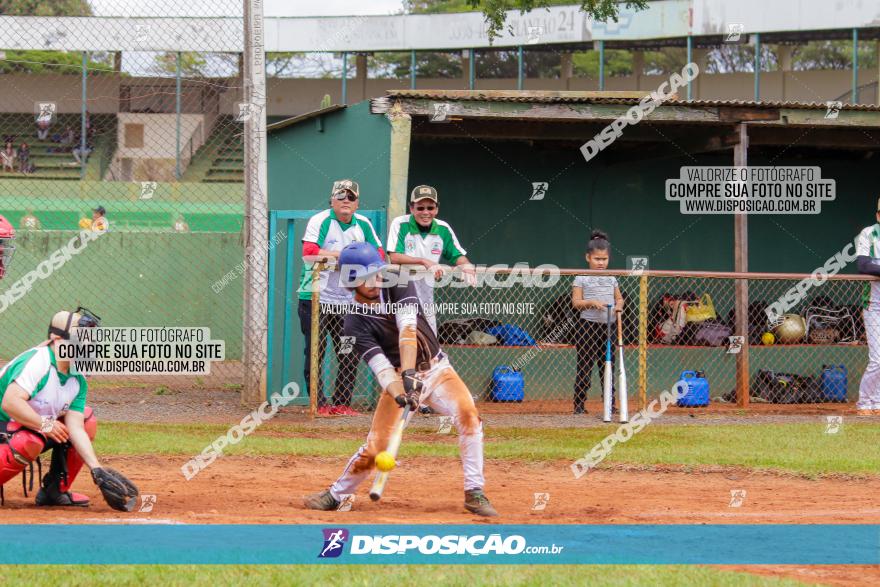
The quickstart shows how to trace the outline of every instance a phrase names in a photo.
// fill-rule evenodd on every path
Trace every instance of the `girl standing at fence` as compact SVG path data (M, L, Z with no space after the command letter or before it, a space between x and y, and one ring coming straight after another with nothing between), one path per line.
M584 405L590 385L593 366L597 367L600 379L600 398L601 396L601 379L605 360L609 303L615 307L611 317L612 321L616 320L623 307L623 299L615 277L600 275L576 276L573 283L572 300L573 307L581 312L576 329L577 368L574 390L574 414L586 414ZM596 229L592 234L587 246L586 259L590 270L606 270L609 262L611 245L606 234Z

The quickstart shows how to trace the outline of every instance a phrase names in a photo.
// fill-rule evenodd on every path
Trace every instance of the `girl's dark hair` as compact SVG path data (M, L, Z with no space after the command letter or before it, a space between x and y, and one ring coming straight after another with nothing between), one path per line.
M608 251L610 248L610 243L608 239L608 235L602 231L598 230L594 230L587 245L587 255L596 251Z

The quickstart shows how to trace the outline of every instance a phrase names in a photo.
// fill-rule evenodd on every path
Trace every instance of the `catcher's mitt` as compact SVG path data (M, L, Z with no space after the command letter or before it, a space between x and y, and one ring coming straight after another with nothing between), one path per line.
M117 471L111 468L96 468L91 470L92 476L95 483L98 487L107 503L114 509L121 511L132 512L137 503L139 492L136 486L123 475Z

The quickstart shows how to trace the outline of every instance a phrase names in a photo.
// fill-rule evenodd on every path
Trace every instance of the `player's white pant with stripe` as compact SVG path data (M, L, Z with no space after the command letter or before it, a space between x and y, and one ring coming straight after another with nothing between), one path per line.
M446 358L442 358L430 371L422 375L424 386L420 403L431 407L436 413L452 417L459 436L459 446L464 475L464 490L483 489L485 481L483 471L483 439L482 424L469 390ZM340 501L342 495L353 494L360 483L369 477L374 468L374 456L386 448L392 431L401 413L401 409L387 392L382 391L367 440L350 459L342 474L330 488L331 496Z
M867 366L861 380L857 408L880 410L880 309L872 302L870 307L863 312L868 344L868 352L869 358Z

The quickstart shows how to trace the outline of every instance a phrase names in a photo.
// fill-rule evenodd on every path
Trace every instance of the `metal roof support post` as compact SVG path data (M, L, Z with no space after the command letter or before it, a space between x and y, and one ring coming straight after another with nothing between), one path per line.
M81 156L80 171L81 179L85 177L86 163L86 157L85 153L87 129L86 127L87 111L87 91L88 53L84 51L82 54L82 64L81 68L82 72L81 84L82 88L81 95L81 131L80 142Z
M748 326L749 284L748 279L736 279L734 283L735 297L735 335L744 337L740 353L736 355L736 394L738 405L744 408L749 406L749 335ZM747 214L741 214L734 215L734 240L735 272L748 272L748 231ZM747 167L748 135L746 124L740 122L737 131L739 142L734 147L734 165L738 167Z
M689 35L687 38L687 63L689 64L693 62L693 41L692 36ZM687 83L687 99L688 101L692 100L692 82L690 79Z
M470 91L475 89L475 50L470 48L469 53L469 83L468 87Z
M176 52L176 75L175 102L176 122L176 153L175 176L179 182L181 175L180 144L181 142L181 52Z
M852 84L851 103L855 104L859 103L858 90L858 29L853 28L852 33L853 44L852 53Z
M519 45L518 49L517 74L517 90L523 90L524 80L524 60L523 47Z
M347 64L348 56L347 52L343 52L342 55L342 105L347 105Z
M761 62L761 52L760 33L755 33L754 38L755 38L754 69L754 101L760 101L760 84Z
M410 72L410 85L411 89L416 89L416 51L412 49L411 53Z
M605 47L604 40L598 41L599 47L599 90L602 91L605 89Z

